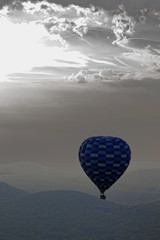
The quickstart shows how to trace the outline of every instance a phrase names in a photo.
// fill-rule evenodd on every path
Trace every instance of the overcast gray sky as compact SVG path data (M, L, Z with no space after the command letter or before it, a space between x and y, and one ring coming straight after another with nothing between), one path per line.
M55 165L69 166L73 167L77 159L78 148L82 141L89 136L100 135L109 135L118 136L125 139L131 147L132 151L132 161L159 161L160 152L159 149L159 122L160 118L159 105L159 82L155 81L155 88L152 83L146 81L146 84L139 82L125 86L115 85L111 86L101 85L70 84L33 85L29 85L1 84L1 102L0 106L1 112L0 127L1 125L0 144L0 148L1 162L32 161L43 163L49 163Z
M1 69L0 76L1 80L0 85L0 163L8 163L28 161L43 164L58 169L63 172L67 169L71 173L81 171L78 160L78 152L81 142L89 136L102 135L110 135L120 137L126 140L130 146L132 153L131 168L136 169L144 162L144 166L157 167L160 163L159 133L160 111L160 41L159 20L160 14L159 1L157 0L148 11L143 7L147 7L150 1L145 1L139 7L139 15L135 14L136 10L131 14L131 5L121 5L116 7L116 2L113 6L117 11L110 11L111 6L107 9L107 5L102 9L104 2L97 0L97 4L101 2L101 9L92 7L68 6L58 5L46 2L33 4L26 2L21 5L8 5L1 9L0 14L1 37L0 42L0 59Z

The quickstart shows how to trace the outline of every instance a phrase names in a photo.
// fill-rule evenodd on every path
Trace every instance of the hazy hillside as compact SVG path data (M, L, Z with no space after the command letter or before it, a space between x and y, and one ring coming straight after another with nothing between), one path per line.
M15 187L9 185L3 182L0 182L0 201L5 200L9 200L23 196L27 194L28 193Z
M99 196L99 191L83 172L81 169L77 168L77 172L76 169L71 174L70 169L65 169L65 171L51 167L48 167L40 164L29 162L18 162L20 163L4 164L0 164L0 180L9 184L15 186L28 192L37 192L53 190L72 190L84 192L98 196ZM135 203L156 201L160 199L160 168L154 169L143 169L132 171L127 171L106 193L108 200L116 202L127 203Z
M157 169L149 169L139 170L128 172L122 176L122 177L107 193L108 199L113 201L122 202L134 203L143 202L149 202L154 201L160 199L160 184L159 186L160 180L160 172L159 168Z
M125 240L129 239L136 240L159 240L160 236L160 224L159 220L160 214L160 202L152 204L142 205L131 207L123 206L106 201L101 200L97 198L80 192L64 191L54 191L52 192L44 192L28 195L19 199L18 201L12 201L0 204L0 239L3 240L55 240L61 239L62 240L104 240L108 239L117 240Z

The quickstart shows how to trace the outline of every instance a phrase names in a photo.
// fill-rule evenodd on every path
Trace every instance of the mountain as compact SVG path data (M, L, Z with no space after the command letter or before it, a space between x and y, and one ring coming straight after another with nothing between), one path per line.
M7 184L3 182L0 182L0 201L9 200L17 198L23 196L27 194L28 193L24 191L12 186Z
M45 240L73 240L104 240L108 239L117 240L125 240L130 239L135 240L139 240L143 239L148 240L158 240L160 236L160 224L159 220L160 214L160 201L155 203L145 204L132 207L115 204L111 202L101 200L93 196L79 192L71 191L51 191L49 192L41 192L24 196L15 201L15 200L4 202L0 204L0 239L3 240Z
M0 181L6 182L11 185L24 190L25 191L35 193L33 192L38 192L54 190L73 190L77 191L84 192L98 196L99 192L95 185L91 182L89 178L78 168L73 171L70 168L60 171L61 169L51 167L31 162L18 162L16 163L4 164L0 164ZM134 204L144 202L149 202L156 201L160 199L160 184L159 186L160 178L160 169L157 165L157 168L149 169L143 169L128 171L107 191L106 190L107 199L114 202L121 203L128 203Z
M160 184L159 186L160 178L160 173L159 175L160 169L158 168L156 169L143 169L131 171L126 172L121 178L106 194L109 200L116 202L122 203L126 202L136 204L134 203L147 202L151 202L160 199Z

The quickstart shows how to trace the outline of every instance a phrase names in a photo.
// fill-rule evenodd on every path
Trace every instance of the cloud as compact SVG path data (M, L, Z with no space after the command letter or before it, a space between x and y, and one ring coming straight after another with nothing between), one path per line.
M127 73L121 73L117 71L113 71L112 69L102 69L99 71L92 73L88 70L84 69L86 70L81 70L76 74L75 75L73 74L70 76L68 78L69 81L79 83L97 83L101 84L108 83L119 83L131 81L133 82L136 81L146 81L159 80L160 78L160 69L151 69L145 72L140 71L132 72L131 71Z
M133 81L140 81L151 80L149 81L155 80L159 80L160 78L160 73L156 74L157 73L150 71L145 72L147 73L141 72L131 72L124 75L121 79L123 82L123 80L128 81L128 80Z
M80 70L77 74L73 74L70 76L68 78L69 81L79 83L86 83L93 82L94 80L94 74L90 74L88 70L84 69L82 70Z
M78 7L80 6L71 5L67 7L61 7L57 5L50 5L51 9L50 10L50 17L45 19L44 23L50 33L55 33L59 32L60 34L64 32L67 32L78 35L80 37L82 37L87 34L87 33L90 28L99 27L106 27L108 22L107 12L103 10L97 12L94 7L86 8Z
M87 8L80 7L76 5L71 5L64 7L61 5L44 1L33 3L29 1L27 2L15 1L9 5L4 7L0 12L0 16L5 16L13 22L21 23L24 22L30 22L34 21L38 25L42 25L46 28L48 32L48 36L51 40L55 40L60 42L63 46L67 47L68 41L67 43L65 39L64 34L74 34L81 38L88 33L89 29L95 28L96 27L105 29L109 28L109 20L110 18L108 12L102 9L96 9L95 7L91 6Z
M148 10L147 8L143 8L145 9L140 9L138 12L138 18L141 23L145 23L146 21Z
M156 24L160 23L160 12L158 11L157 10L157 9L144 8L139 10L138 10L137 14L139 22L143 23L143 24L148 22Z
M157 79L159 75L160 63L159 51L155 46L153 47L150 41L147 42L148 46L144 48L138 49L143 40L138 40L134 46L134 37L130 46L128 40L136 31L137 26L133 17L129 16L123 4L120 4L117 11L108 11L92 6L86 8L75 5L64 6L59 4L42 1L36 3L29 1L15 1L11 4L7 5L0 10L0 18L2 26L0 32L1 35L0 44L1 55L0 60L2 65L6 64L6 71L12 74L24 70L30 71L35 68L60 67L69 67L75 71L66 71L65 77L63 74L63 79L67 76L69 80L80 83L105 82L114 82L128 79L126 78L139 79L146 79L147 76L153 76ZM159 11L143 9L139 11L139 19L144 24L149 14L158 19L160 15ZM4 51L3 47L4 45L8 46ZM17 58L17 63L14 61L15 55ZM138 27L143 25L139 23Z
M93 6L86 8L81 7L77 5L70 5L65 7L59 4L51 3L46 1L42 1L34 3L29 1L28 2L14 1L13 3L7 6L0 11L0 15L4 15L12 21L27 22L34 21L38 24L43 25L47 30L52 40L59 41L63 46L67 47L68 42L66 42L64 34L73 34L81 38L82 38L87 34L90 29L97 29L95 28L103 29L107 33L108 30L112 30L116 36L116 40L112 43L118 43L127 39L128 37L133 35L134 31L135 22L132 17L129 17L123 5L120 4L118 14L114 15L110 12L103 9L97 8Z
M133 49L128 52L122 54L118 59L122 64L122 66L121 67L117 65L113 66L112 65L108 68L104 68L92 71L88 69L81 70L77 73L70 76L68 77L69 81L71 81L79 83L107 83L111 82L115 83L117 82L134 81L145 81L160 80L160 50L152 48L152 46L148 45L145 49L141 50L137 49Z
M74 75L73 73L72 75L68 77L68 80L72 82L83 83L87 83L87 79L88 71L86 70L81 70L76 74Z
M112 22L112 29L116 37L116 40L112 43L114 44L118 44L118 43L126 41L128 37L132 36L134 32L135 22L133 18L128 16L126 11L123 6L123 5L120 6L121 12L119 14L114 16Z
M72 75L68 77L69 81L80 83L101 83L114 82L121 79L121 77L118 71L115 71L109 68L106 68L102 69L98 70L100 71L96 71L92 72L86 69L81 70L76 74L72 74Z

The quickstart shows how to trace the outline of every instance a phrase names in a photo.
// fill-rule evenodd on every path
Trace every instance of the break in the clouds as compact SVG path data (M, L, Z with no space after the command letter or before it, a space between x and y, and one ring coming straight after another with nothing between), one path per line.
M160 43L159 39L160 35L160 14L158 10L139 9L136 16L130 16L123 5L119 5L115 11L111 11L93 6L86 8L75 5L63 6L59 4L42 1L37 3L17 1L3 7L0 12L0 31L1 36L0 43L0 63L2 67L1 76L1 80L8 79L16 81L25 80L33 81L45 79L45 81L72 81L81 83L92 82L101 82L130 80L143 80L151 78L158 79L160 74Z

